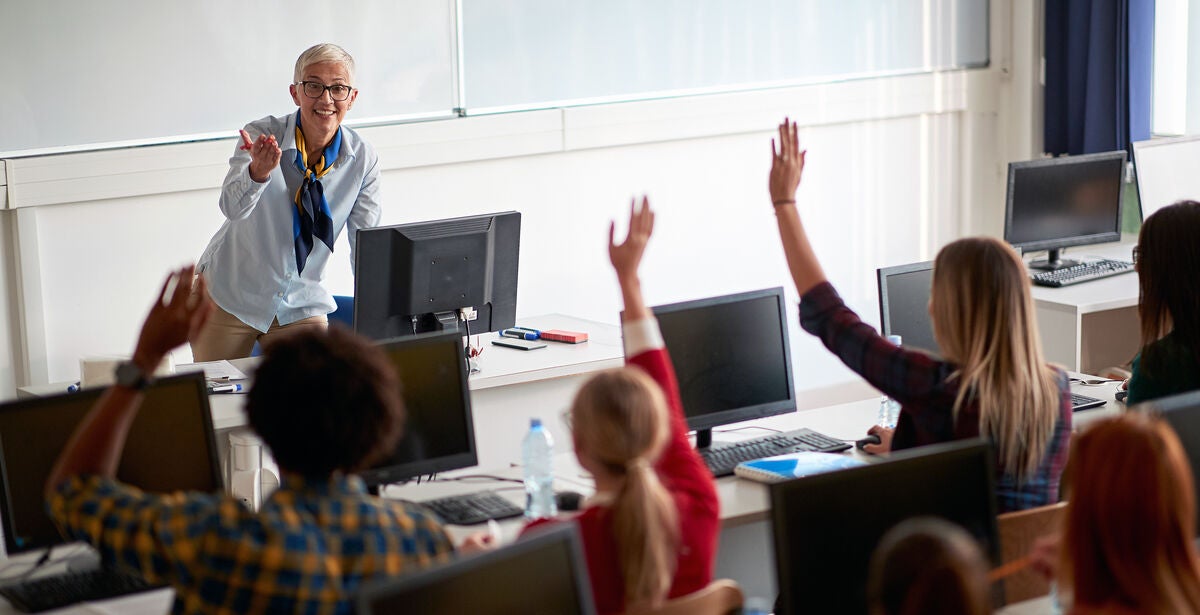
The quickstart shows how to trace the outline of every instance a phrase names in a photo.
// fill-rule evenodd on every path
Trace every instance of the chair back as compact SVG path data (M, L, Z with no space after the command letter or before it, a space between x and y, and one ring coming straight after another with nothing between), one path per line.
M717 579L702 589L666 602L657 608L627 611L626 615L727 615L740 613L744 600L743 592L736 581L728 579Z
M1030 553L1037 539L1057 533L1060 529L1066 507L1066 502L1060 502L1055 504L997 515L997 524L1002 564L1007 564L1025 557ZM1029 567L1003 579L1004 604L1011 604L1047 595L1050 590L1050 584L1043 576Z

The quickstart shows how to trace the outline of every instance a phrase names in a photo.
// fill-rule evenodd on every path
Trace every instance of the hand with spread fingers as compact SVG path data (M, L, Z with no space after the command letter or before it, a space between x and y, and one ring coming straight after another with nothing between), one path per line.
M146 373L152 373L167 353L184 343L201 328L212 311L213 305L208 296L206 283L203 276L195 276L195 265L189 265L170 274L164 282L149 313L144 322L134 353L133 360Z

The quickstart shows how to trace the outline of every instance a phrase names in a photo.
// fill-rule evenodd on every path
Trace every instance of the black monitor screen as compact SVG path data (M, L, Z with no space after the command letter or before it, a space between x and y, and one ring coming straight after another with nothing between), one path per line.
M903 346L928 351L935 354L940 352L934 336L932 322L928 307L931 294L933 276L932 261L908 265L877 269L882 331L884 335L900 335Z
M978 540L994 564L999 564L992 452L988 443L979 439L929 446L893 455L891 460L775 484L770 489L778 587L780 592L781 613L867 613L866 587L870 557L886 531L911 517L936 516L961 525Z
M521 217L517 211L364 229L357 232L354 316L354 331L372 339L380 340L433 331L456 330L480 333L514 326L517 286ZM476 318L460 326L460 309L473 308Z
M1049 249L1120 240L1121 192L1125 163L1125 152L1115 152L1013 163L1009 167L1005 236L1006 242L1031 250Z
M129 431L117 473L117 479L147 491L166 493L177 491L216 492L223 489L203 374L196 373L161 379L150 387ZM76 427L100 397L102 389L15 402L0 406L0 466L4 495L1 501L6 547L9 553L38 549L61 543L62 538L45 510L44 487L52 466Z
M374 485L400 481L435 472L474 466L477 462L467 378L467 368L462 337L454 332L421 335L385 343L381 346L395 368L401 384L406 416L401 439L389 458L360 474L366 482Z
M1200 493L1200 390L1151 401L1139 407L1160 411L1165 420L1172 426L1178 437L1190 462L1196 493ZM1200 506L1197 510L1197 535L1200 536Z
M683 407L691 429L700 429L794 411L795 403L783 289L777 288L661 306L653 308L677 374Z
M573 614L589 615L595 612L580 540L574 524L562 524L532 534L512 544L491 552L463 558L449 564L366 587L359 595L358 612L363 615L389 615L395 613L469 613L479 615L507 615L533 613Z

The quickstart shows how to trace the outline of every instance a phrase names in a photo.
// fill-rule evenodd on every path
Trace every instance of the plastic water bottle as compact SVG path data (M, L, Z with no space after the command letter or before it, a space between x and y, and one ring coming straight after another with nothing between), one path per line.
M552 436L543 426L539 418L531 418L530 429L523 440L522 449L525 488L527 497L525 511L526 518L533 519L555 516L558 512L553 490L553 470L552 466L553 446Z
M897 423L901 407L900 403L885 395L880 402L877 423L880 427L895 428ZM900 346L902 342L901 336L897 335L888 335L887 340L896 346Z

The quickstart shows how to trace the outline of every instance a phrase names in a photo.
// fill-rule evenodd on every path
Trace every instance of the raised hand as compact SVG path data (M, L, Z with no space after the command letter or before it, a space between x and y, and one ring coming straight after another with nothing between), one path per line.
M134 354L133 360L147 373L153 372L166 354L187 341L203 326L213 308L204 278L195 276L195 265L189 265L170 274L164 282L142 327Z
M267 181L270 173L280 162L282 151L273 135L262 134L256 141L252 141L247 131L243 129L240 133L242 140L241 150L250 151L251 161L249 168L249 174L252 180L259 183Z
M795 193L800 183L805 161L806 150L799 149L797 124L786 119L779 126L779 143L777 148L776 140L772 138L772 165L769 177L769 189L772 202L777 206L795 203Z
M640 262L654 226L654 213L650 208L647 197L643 197L639 209L636 198L632 199L630 207L629 229L625 240L620 244L615 243L615 221L610 223L609 236L609 252L610 260L617 274L619 279L627 279L636 278Z

